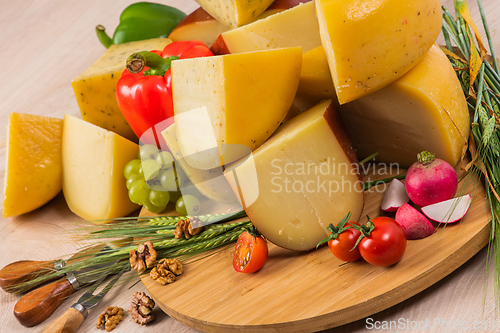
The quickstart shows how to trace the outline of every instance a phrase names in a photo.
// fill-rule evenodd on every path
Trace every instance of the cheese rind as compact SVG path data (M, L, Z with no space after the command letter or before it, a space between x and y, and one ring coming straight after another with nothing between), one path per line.
M358 220L362 211L364 201L363 184L360 178L358 165L354 151L343 129L339 118L333 107L332 102L327 100L285 123L267 142L253 152L250 157L225 170L225 174L228 181L254 225L268 240L279 246L294 250L309 250L315 248L318 243L327 236L326 227L331 223L336 224L350 211L353 220Z
M66 114L64 120L62 151L63 169L63 190L65 198L71 211L87 220L101 220L126 216L140 207L130 201L123 174L124 167L131 160L137 158L138 150L138 145L116 134L74 117Z
M188 157L188 162L193 167L203 169L212 169L240 158L261 145L278 127L285 117L295 95L299 80L302 57L301 48L296 47L211 57L177 60L172 63L172 83L175 120L177 127L177 137L182 155ZM196 154L204 151L207 157L205 162L201 158L195 163ZM220 158L213 155L220 150ZM213 148L212 152L207 150Z
M228 27L237 27L246 24L254 19L262 13L272 4L274 0L195 0L202 8L224 25Z
M301 46L304 53L321 45L318 22L315 15L314 2L308 2L280 12L244 26L224 32L219 36L212 46L211 50L216 54L238 53L270 49Z
M3 217L9 217L24 214L42 206L53 198L61 191L62 183L61 141L62 135L62 119L28 114L12 113L11 112L7 132L6 155L4 183Z
M357 0L353 1L333 0L317 0L316 4L317 16L319 21L321 40L326 52L330 69L335 86L339 102L343 104L369 94L388 85L409 71L425 54L435 41L440 31L442 22L440 0L417 0L411 1L389 0Z
M396 163L403 167L409 167L416 159L416 154L424 150L432 151L438 157L455 166L459 160L470 131L470 122L467 104L462 89L450 62L438 46L433 45L422 60L405 75L390 85L372 94L341 106L339 110L359 157L364 158L378 151L377 161L388 163Z
M161 50L172 41L168 39L162 38L132 42L123 44L111 45L104 55L78 77L72 81L72 85L81 113L83 119L88 122L114 132L132 141L137 141L137 137L134 133L122 114L118 106L116 99L116 85L125 67L127 57L136 52L147 50Z

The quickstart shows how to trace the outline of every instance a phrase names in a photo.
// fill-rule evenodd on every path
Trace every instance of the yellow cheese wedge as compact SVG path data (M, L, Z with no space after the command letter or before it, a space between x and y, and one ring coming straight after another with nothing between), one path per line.
M292 106L285 119L286 121L317 104L321 101L327 99L332 99L337 106L338 104L337 98L326 56L322 45L303 54L301 74L298 88L296 96L293 102Z
M272 4L274 0L195 0L203 9L219 21L219 22L228 27L237 27L246 24L254 19L262 13Z
M182 154L191 166L200 169L212 169L240 158L261 145L278 127L285 117L295 95L299 81L302 57L301 48L297 47L236 54L172 61L172 89L177 137Z
M319 22L322 44L325 48L329 65L340 104L351 101L371 93L389 84L399 78L411 69L425 54L435 41L440 31L442 22L440 0L415 0L411 1L391 0L356 0L352 1L334 0L316 0L317 15Z
M179 165L186 174L191 182L202 195L209 199L224 203L237 203L238 201L223 174L223 166L208 170L204 170L191 167L185 160L179 148L176 131L176 124L173 124L161 133L176 162L176 166Z
M63 174L63 191L70 210L79 216L87 220L100 220L126 216L140 207L130 201L123 174L124 167L131 160L137 158L138 150L138 145L116 134L69 115L65 115L64 122L62 148Z
M200 7L183 19L172 31L168 37L173 41L199 40L206 44L210 48L214 42L221 33L230 29L230 28L219 22L214 17L207 13L204 9ZM293 7L299 4L310 0L276 0L261 14L254 19L258 20L282 11Z
M116 85L125 67L127 57L135 52L147 50L161 50L172 41L168 39L161 38L113 45L105 52L103 56L99 59L83 73L71 82L81 113L83 119L91 123L106 129L112 131L133 141L137 141L137 138L122 114L118 106L115 95Z
M358 171L356 156L331 101L327 100L308 110L284 124L267 142L253 152L250 157L225 170L226 177L249 217L258 230L270 241L279 246L294 250L307 250L315 248L318 243L327 236L326 227L331 223L336 224L350 211L353 220L358 220L362 211L364 202L363 186Z
M470 125L468 109L462 89L450 62L438 46L434 45L417 65L401 78L390 85L372 94L341 106L341 114L359 158L364 158L378 151L377 160L387 163L397 163L403 167L409 167L416 159L416 154L424 150L432 151L436 156L454 165L460 160L462 150L469 135Z
M42 206L54 197L61 191L62 181L61 143L62 131L62 119L19 113L11 113L7 130L7 134L4 188L3 217L9 217L24 214Z
M314 8L314 2L308 2L270 16L266 18L229 31L223 32L214 43L211 49L216 54L220 54L239 53L253 51L288 47L301 46L304 53L321 45L321 41L319 33L319 27Z

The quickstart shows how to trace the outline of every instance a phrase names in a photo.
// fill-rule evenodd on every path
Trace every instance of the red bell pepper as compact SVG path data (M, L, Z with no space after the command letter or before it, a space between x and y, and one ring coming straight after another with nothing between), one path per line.
M119 108L129 124L142 143L156 144L160 147L158 143L163 141L156 139L159 133L173 123L173 115L174 117L171 83L171 72L170 68L171 62L177 59L183 59L210 56L214 55L202 41L192 40L194 41L181 41L172 43L166 46L163 51L144 51L132 54L127 60L127 68L123 73L117 84L116 91L116 96Z

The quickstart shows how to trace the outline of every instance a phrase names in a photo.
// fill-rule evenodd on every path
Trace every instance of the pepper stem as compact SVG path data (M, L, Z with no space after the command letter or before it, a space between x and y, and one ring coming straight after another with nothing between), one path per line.
M142 71L146 67L150 68L143 74L148 75L158 75L163 76L170 69L172 60L178 59L180 57L174 56L164 58L157 54L152 52L146 51L140 51L142 52L135 53L128 57L126 65L127 70L132 73L138 73Z
M417 158L419 162L425 165L429 164L433 162L435 158L435 154L432 153L427 151L422 151L422 152L417 154Z
M108 48L113 44L113 40L112 39L105 31L105 27L101 25L97 25L95 29L97 36L102 45Z

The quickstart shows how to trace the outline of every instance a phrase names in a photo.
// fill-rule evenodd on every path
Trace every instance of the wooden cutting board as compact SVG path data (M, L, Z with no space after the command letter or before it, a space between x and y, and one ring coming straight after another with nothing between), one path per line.
M490 231L490 219L488 202L482 185L470 176L461 182L459 193L470 193L474 196L471 208L463 220L457 223L439 227L435 234L422 240L408 241L406 252L401 261L392 267L375 267L363 261L345 264L334 257L326 246L314 251L298 252L286 250L269 243L269 257L264 267L255 274L244 274L235 272L232 266L233 245L209 257L186 265L185 273L172 285L161 286L147 276L141 279L162 310L172 317L188 326L207 332L313 332L346 324L377 313L409 298L442 279L463 264L487 244ZM375 187L365 193L365 206L362 216L368 215L374 217L381 215L380 204L384 195ZM142 215L151 215L145 210Z

